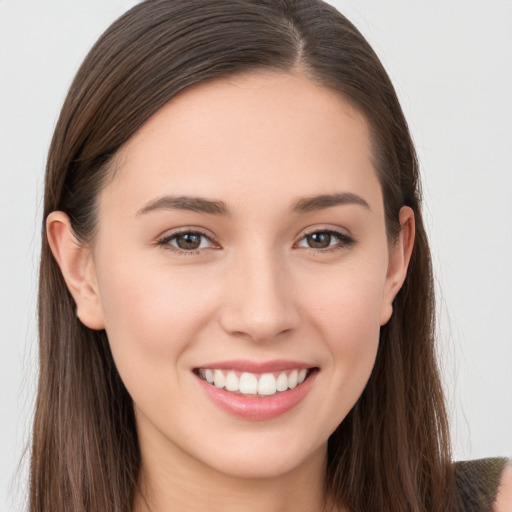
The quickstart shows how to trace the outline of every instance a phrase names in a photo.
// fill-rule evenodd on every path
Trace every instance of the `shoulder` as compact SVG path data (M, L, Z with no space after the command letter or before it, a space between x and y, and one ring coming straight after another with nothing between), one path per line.
M512 465L510 461L505 465L501 478L498 490L496 499L492 511L495 512L512 512Z
M468 512L512 512L512 472L509 461L504 458L488 458L475 460L457 462L454 467L457 487L461 509Z

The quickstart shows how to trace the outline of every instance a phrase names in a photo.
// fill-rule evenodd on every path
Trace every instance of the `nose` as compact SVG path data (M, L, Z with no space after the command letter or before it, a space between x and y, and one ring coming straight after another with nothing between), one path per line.
M285 265L270 251L266 254L252 254L241 258L227 270L226 299L220 314L220 322L223 329L231 335L260 342L269 342L274 341L295 330L300 323L300 315L294 299L293 284Z

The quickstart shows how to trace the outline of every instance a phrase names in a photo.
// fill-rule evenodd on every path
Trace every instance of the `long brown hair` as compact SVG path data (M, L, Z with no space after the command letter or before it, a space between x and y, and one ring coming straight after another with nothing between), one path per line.
M371 127L375 166L383 191L389 239L393 239L399 230L398 215L403 204L412 207L416 218L416 241L406 281L394 302L394 314L381 330L380 345L373 373L360 399L329 440L326 491L353 512L453 511L455 498L446 412L434 350L434 296L430 254L421 215L418 164L408 128L392 85L377 56L357 29L338 11L319 0L148 0L132 8L106 31L91 50L76 75L62 109L49 151L45 180L44 221L50 212L60 209L69 215L77 240L93 244L96 221L96 198L114 168L116 152L148 119L179 92L193 84L258 69L298 73L343 95L364 114ZM40 372L33 436L30 502L30 512L89 511L130 512L140 467L140 457L132 401L115 368L105 332L88 329L76 317L73 301L46 240L43 235L39 296Z

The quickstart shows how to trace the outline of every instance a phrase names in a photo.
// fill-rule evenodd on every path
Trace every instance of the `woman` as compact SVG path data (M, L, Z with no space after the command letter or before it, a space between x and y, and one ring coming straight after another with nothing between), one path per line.
M40 291L41 372L33 442L31 510L262 510L466 510L486 510L493 499L505 461L490 461L492 483L481 492L464 467L451 464L447 421L433 348L433 296L430 257L421 215L416 158L405 120L389 79L370 47L354 27L332 8L318 1L144 1L111 26L90 52L71 87L54 134L47 167ZM506 484L493 509L506 510Z

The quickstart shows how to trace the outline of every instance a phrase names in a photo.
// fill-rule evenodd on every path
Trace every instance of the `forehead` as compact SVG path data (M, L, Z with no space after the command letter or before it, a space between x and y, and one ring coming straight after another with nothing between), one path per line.
M232 199L254 196L271 199L276 192L300 195L328 192L342 188L363 190L372 181L375 189L376 174L372 164L369 130L364 117L340 94L300 76L282 73L268 73L258 72L202 83L180 93L148 120L120 151L119 169L110 187L117 195L129 195L131 200L140 203L156 193L190 194L191 189L204 195Z

